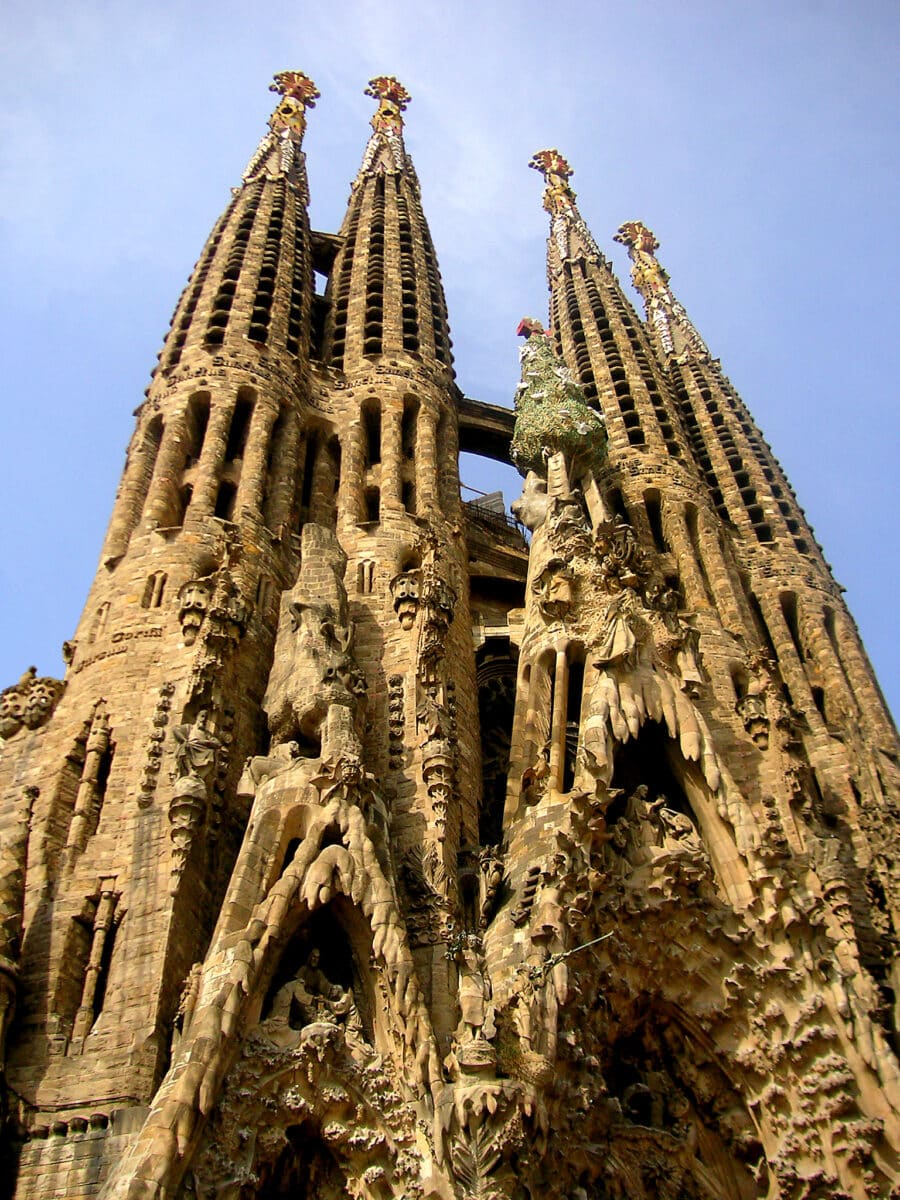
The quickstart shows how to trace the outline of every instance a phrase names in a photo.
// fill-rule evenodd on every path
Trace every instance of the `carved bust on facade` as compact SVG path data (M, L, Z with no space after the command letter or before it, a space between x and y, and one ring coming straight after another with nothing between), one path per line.
M417 570L409 570L397 574L390 582L390 588L393 600L393 607L403 629L409 629L413 626L419 608L421 584L421 572Z

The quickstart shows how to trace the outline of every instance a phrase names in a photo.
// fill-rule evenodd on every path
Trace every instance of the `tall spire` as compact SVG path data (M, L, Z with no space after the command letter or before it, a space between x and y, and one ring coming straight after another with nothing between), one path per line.
M540 172L546 181L542 204L551 217L547 257L552 332L559 353L583 389L588 404L603 411L609 431L611 455L615 458L618 449L651 448L664 453L672 461L680 456L679 415L646 332L579 211L571 184L572 167L556 148L537 151L528 165Z
M412 165L406 153L403 141L403 113L412 98L402 84L393 76L376 76L370 80L364 94L378 100L378 107L371 120L373 132L369 140L357 178L353 186L358 187L363 177L386 173L397 174L412 170Z
M306 109L314 107L320 93L311 79L300 71L283 71L276 74L269 90L283 96L270 117L268 131L261 140L242 176L244 185L264 174L275 178L284 176L300 188L305 204L309 199L304 157L301 147L306 128Z
M328 365L352 371L361 361L385 354L411 353L443 369L452 367L446 305L434 248L421 205L419 183L403 142L403 113L412 97L393 76L378 76L370 80L365 93L378 101L369 138L341 230L342 243L333 268L327 296L330 306L323 356ZM350 296L365 294L365 308L350 308Z
M633 264L631 274L633 284L644 300L648 322L664 354L693 355L709 359L710 355L705 343L688 317L684 308L675 297L669 284L669 276L654 255L660 243L651 230L640 221L629 221L619 227L614 240L626 247Z
M578 209L576 202L576 195L569 182L573 172L568 162L557 149L546 149L537 152L530 161L529 166L541 172L546 184L542 204L551 217L551 237L561 261L571 260L586 255L601 261L605 261Z

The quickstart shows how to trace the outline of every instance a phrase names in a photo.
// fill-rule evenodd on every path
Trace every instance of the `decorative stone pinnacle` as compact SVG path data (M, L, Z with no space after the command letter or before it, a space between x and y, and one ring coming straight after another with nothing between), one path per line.
M549 184L552 176L556 176L567 181L574 173L567 161L556 148L542 150L535 153L529 163L530 167L541 172L545 180Z
M622 223L613 239L626 247L632 262L631 276L633 284L644 300L649 324L658 337L665 354L692 354L708 358L709 351L684 309L671 290L669 276L655 256L659 241L651 230L639 220Z
M568 182L574 172L568 162L557 149L545 149L537 152L528 163L530 167L541 172L545 180L546 186L543 198L543 206L553 217L562 213L574 214L576 194Z
M652 231L640 221L630 221L622 224L614 236L616 242L626 246L630 252L639 250L649 254L654 254L659 247L659 242Z
M394 76L378 76L371 79L364 93L378 100L379 106L371 122L373 129L400 132L403 126L402 112L407 108L411 97L405 88Z
M269 90L284 97L270 117L269 126L273 133L293 135L297 140L302 139L306 125L306 108L313 108L320 94L313 81L303 73L298 71L283 71L276 74Z

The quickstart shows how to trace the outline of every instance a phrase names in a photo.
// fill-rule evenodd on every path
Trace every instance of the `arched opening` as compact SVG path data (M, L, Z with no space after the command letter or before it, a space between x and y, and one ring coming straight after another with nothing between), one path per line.
M319 1132L311 1121L304 1121L300 1124L288 1126L285 1131L285 1145L273 1162L260 1164L257 1169L259 1185L255 1193L257 1200L317 1200L325 1196L342 1196L346 1194L347 1179L331 1152L322 1140Z
M506 797L511 740L515 707L517 661L518 655L508 638L489 638L479 650L476 659L482 766L482 800L479 812L479 843L484 846L500 845L503 837L503 816Z
M374 1044L376 1016L373 1000L375 992L371 969L372 937L370 925L347 897L339 893L328 905L311 912L289 941L277 969L262 1012L263 1022L270 1016L292 981L304 980L304 988L326 1012L326 1018L342 1026L350 1037L351 1025L369 1044ZM314 1012L304 1010L304 1002L292 997L286 1013L291 1028L298 1030L317 1018ZM338 991L351 998L352 1005L343 1005L333 1018L327 1011ZM340 839L336 833L333 840L325 839L325 845L336 843Z

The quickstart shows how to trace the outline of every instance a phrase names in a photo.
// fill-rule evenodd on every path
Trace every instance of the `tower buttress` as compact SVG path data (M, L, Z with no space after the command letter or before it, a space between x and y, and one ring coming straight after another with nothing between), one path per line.
M20 712L2 736L15 737L16 776L2 775L2 800L20 794L22 785L41 787L34 808L17 1038L9 1069L17 1090L36 1111L69 1095L89 1064L101 1089L145 1103L165 1065L182 980L205 947L247 816L234 790L245 758L259 749L263 720L260 707L273 651L280 593L293 582L298 565L303 429L309 398L308 358L313 284L306 173L302 145L306 111L319 93L300 72L281 72L272 87L280 96L266 134L209 239L178 306L144 402L140 408L98 570L76 633L64 649L68 666L64 683L29 678L4 693L4 705Z

